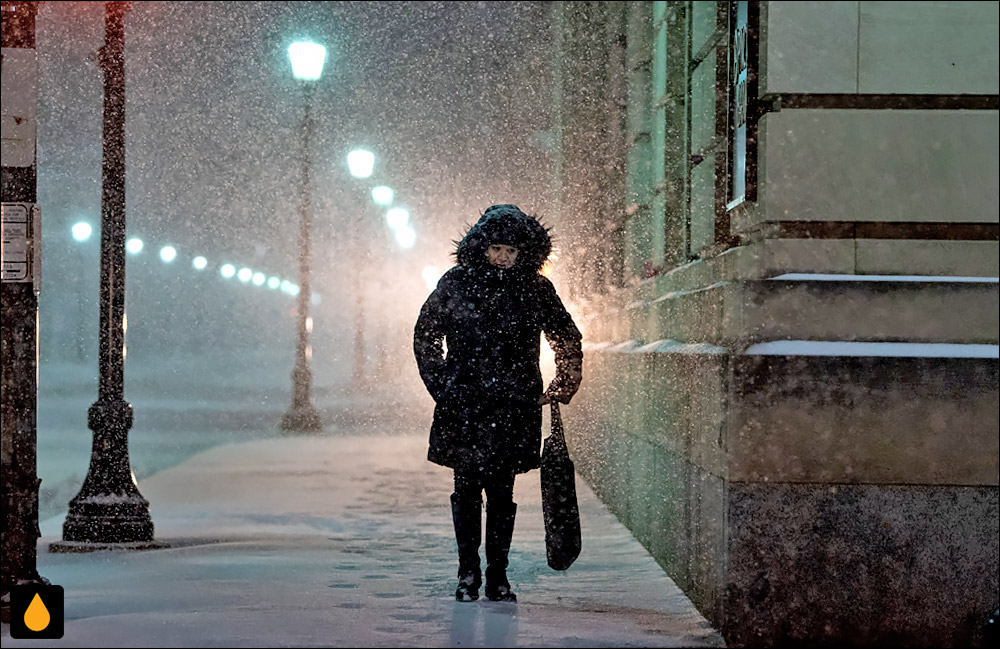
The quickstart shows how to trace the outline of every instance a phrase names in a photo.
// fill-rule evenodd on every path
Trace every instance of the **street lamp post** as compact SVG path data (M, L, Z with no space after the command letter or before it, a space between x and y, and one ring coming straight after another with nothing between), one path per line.
M100 311L99 368L99 396L88 412L88 426L93 432L93 445L89 470L79 493L71 500L63 529L63 542L50 545L50 551L74 551L126 544L132 547L157 547L148 502L140 494L130 467L128 452L128 434L133 422L132 406L124 400L125 223L125 48L124 19L131 6L130 2L106 2L106 41L99 54L105 80Z
M86 284L84 280L84 270L87 258L85 242L89 241L92 234L92 226L83 220L72 225L72 237L77 244L76 257L78 262L75 275L77 314L74 335L77 360L81 363L85 362L87 357L86 350L86 335L85 331L86 319L84 313L84 306L83 289Z
M282 419L281 426L283 430L303 432L316 432L322 429L321 419L311 400L311 372L309 368L309 358L312 352L308 342L310 323L308 312L311 298L310 287L310 235L312 207L310 189L310 162L309 147L311 136L311 96L314 82L320 78L327 53L323 46L308 42L296 42L289 47L289 54L295 78L300 81L304 102L304 115L302 131L303 159L303 182L300 212L299 253L299 289L297 307L297 338L295 364L292 375L293 383L291 406Z
M368 221L368 206L367 197L362 202L362 213L354 228L355 257L354 262L354 288L356 304L355 325L355 358L353 380L355 388L360 389L367 385L365 338L365 303L362 276L367 267L367 259L364 247L364 235L367 231ZM368 151L360 149L349 152L347 157L349 169L352 176L358 179L366 179L371 176L374 168L374 155Z
M376 362L375 377L386 377L388 355L389 351L388 334L392 332L391 319L385 306L387 287L385 283L386 269L385 262L379 264L378 274L379 298L383 308L383 316L380 322L381 335L376 346ZM387 208L392 205L394 194L393 190L386 186L377 186L371 189L371 198L376 205L382 208ZM379 254L385 256L385 251L381 250Z

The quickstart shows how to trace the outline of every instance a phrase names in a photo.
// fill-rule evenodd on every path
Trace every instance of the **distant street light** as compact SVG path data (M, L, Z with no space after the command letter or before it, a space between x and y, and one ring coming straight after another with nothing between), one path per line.
M196 256L192 261L192 266L197 270L204 270L207 266L207 261L205 257L201 256Z
M126 248L127 252L133 255L139 254L142 250L144 246L143 241L136 237L134 237L129 239L126 243Z
M374 154L366 150L359 149L350 152L347 157L349 169L352 176L362 179L370 177L373 171L374 165Z
M395 237L400 246L407 249L414 246L416 239L416 234L414 230L408 226L404 226L395 231Z
M293 71L293 76L300 81L317 81L321 76L326 56L326 47L307 41L290 44L288 51Z
M422 276L426 284L429 291L432 291L436 286L442 274L440 270L433 266L426 266L422 271Z
M163 246L160 251L160 259L166 263L172 263L175 259L177 255L177 252L175 248L171 246Z
M386 216L386 220L391 229L395 231L407 225L409 218L408 210L396 207L387 211Z
M93 230L92 226L86 222L78 222L72 226L72 234L74 239L78 242L83 242L89 239L92 234Z
M233 277L236 273L235 267L231 264L228 263L221 266L220 273L225 279L229 279Z
M300 214L299 253L299 291L297 305L297 338L291 406L282 419L281 428L285 430L304 432L314 432L322 429L321 417L311 402L311 372L309 368L311 353L308 330L310 297L310 229L311 225L310 162L309 146L311 135L311 98L314 82L320 78L326 58L326 49L321 45L309 42L298 42L291 45L288 51L294 75L302 88L304 107L302 138L303 181Z
M371 196L373 201L378 205L384 207L391 205L394 197L394 192L390 187L384 186L377 186L371 189Z

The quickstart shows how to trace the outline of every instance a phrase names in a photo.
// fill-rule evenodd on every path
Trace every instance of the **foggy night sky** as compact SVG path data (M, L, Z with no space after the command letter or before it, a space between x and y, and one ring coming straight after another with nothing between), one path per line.
M312 152L314 287L324 284L319 271L344 251L335 246L367 186L349 177L345 153L364 145L376 154L376 171L370 184L389 184L396 192L396 203L409 208L418 239L414 251L427 263L447 264L452 240L492 202L516 202L529 212L543 212L549 179L546 153L530 143L549 126L549 10L544 3L472 2L135 2L126 17L127 159L128 234L210 256L229 255L293 278L302 168L300 148L303 102L287 57L287 45L306 36L328 47L327 64L314 92ZM46 236L66 238L70 224L81 218L100 223L102 76L95 57L104 37L103 2L41 3L36 23L40 67L38 155L39 194ZM373 220L374 244L390 245L385 225Z

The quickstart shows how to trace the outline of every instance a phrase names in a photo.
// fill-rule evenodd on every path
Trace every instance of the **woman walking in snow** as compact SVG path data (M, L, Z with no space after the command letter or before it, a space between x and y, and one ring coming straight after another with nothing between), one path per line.
M421 377L436 404L428 454L429 461L454 469L455 491L450 497L459 558L457 600L478 600L482 577L479 550L482 537L482 493L486 493L486 597L494 601L517 601L506 575L516 509L513 498L514 476L539 467L542 406L552 400L568 404L580 385L582 374L581 334L548 279L539 273L552 250L550 234L536 219L510 204L490 206L456 246L457 264L444 275L422 307L414 332L414 350ZM539 365L540 333L544 332L555 355L557 375L544 392Z

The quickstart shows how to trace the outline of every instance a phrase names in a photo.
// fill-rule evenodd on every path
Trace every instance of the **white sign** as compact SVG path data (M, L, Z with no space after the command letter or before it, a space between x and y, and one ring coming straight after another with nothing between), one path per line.
M2 142L0 149L0 163L4 167L31 167L35 162L38 83L38 67L36 50L27 48L2 48L2 66L0 72L0 135Z
M35 206L22 203L8 203L0 205L0 221L2 221L2 241L0 241L0 259L2 259L2 273L0 273L0 281L7 282L21 282L32 281L30 269L32 260L29 251L30 244L34 243L35 235L33 220L29 218L29 209Z

